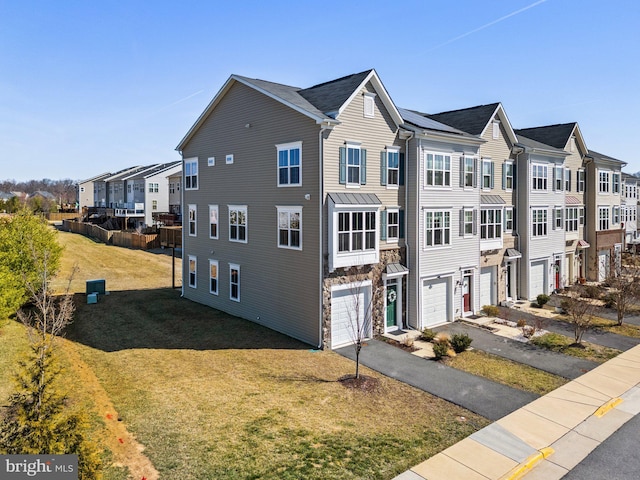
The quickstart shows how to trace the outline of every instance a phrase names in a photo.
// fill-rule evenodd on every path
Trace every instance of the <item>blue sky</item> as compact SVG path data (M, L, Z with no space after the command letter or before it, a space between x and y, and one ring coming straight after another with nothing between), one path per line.
M396 105L431 113L502 101L514 129L577 121L589 148L628 162L627 172L640 171L640 156L635 151L640 105L640 2L633 0L509 0L301 1L94 1L63 1L0 0L0 180L87 178L105 171L180 159L175 147L228 77L234 74L305 87L375 67Z

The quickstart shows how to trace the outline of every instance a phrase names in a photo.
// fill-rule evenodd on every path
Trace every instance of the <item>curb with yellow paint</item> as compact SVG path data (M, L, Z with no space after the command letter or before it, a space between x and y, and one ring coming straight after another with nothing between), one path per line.
M536 464L552 455L555 451L550 447L546 447L533 454L509 472L503 476L500 480L517 480L521 478L531 470Z
M603 416L618 405L623 402L623 398L616 398L610 400L597 409L595 413L593 415L599 418L603 417Z

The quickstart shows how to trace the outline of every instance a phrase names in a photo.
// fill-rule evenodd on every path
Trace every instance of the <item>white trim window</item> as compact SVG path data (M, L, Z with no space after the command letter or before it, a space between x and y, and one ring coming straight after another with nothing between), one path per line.
M619 173L612 173L612 193L615 194L620 194L620 184L621 182Z
M474 210L465 208L463 211L463 221L462 219L463 226L462 233L463 237L470 237L475 234L474 230Z
M247 243L247 206L230 205L228 206L229 212L229 241L244 243Z
M494 184L493 177L494 169L494 165L492 160L486 159L482 159L481 163L482 167L481 168L481 186L483 190L493 189Z
M585 171L584 169L580 169L577 173L577 189L576 191L581 193L585 191Z
M480 230L481 240L493 240L502 238L502 209L482 209L480 213Z
M446 187L451 187L451 156L446 154L438 153L425 152L424 160L425 170L425 177L424 182L425 186Z
M608 194L610 191L610 172L608 171L599 170L598 172L599 180L599 193L604 194Z
M361 185L361 149L359 145L351 144L346 144L346 161L347 181L347 185Z
M386 171L381 172L385 177L386 183L383 184L389 188L398 187L400 183L400 153L398 148L393 148L387 147L386 151L381 153L386 157L384 164L386 167Z
M225 157L225 163L228 164L233 164L234 162L234 154L227 154Z
M157 183L149 183L148 186L148 192L151 193L158 193L159 191L159 184Z
M193 288L197 288L197 257L192 255L188 255L188 283L189 287Z
M338 253L346 253L371 251L376 249L376 211L360 211L356 212L344 211L338 213Z
M514 162L508 161L503 164L504 172L504 177L505 181L504 188L505 190L510 191L514 189L515 183L515 167Z
M598 215L599 221L599 230L601 231L609 229L610 221L610 208L607 206L602 206L598 208L599 216Z
M578 232L578 207L567 207L565 213L565 228L566 232Z
M277 207L278 223L278 247L298 250L302 250L302 207Z
M584 226L585 222L585 209L584 207L580 207L579 210L579 224L580 226Z
M561 191L563 190L564 178L564 167L562 166L556 166L554 170L554 190L557 191Z
M185 159L184 162L185 186L186 190L198 190L198 159L196 158L194 159Z
M555 207L554 210L554 229L557 230L561 230L563 227L563 208L561 207Z
M229 264L229 298L233 301L240 302L240 266L237 264Z
M209 275L210 279L209 286L209 293L214 295L218 295L218 281L219 263L217 260L213 260L209 259Z
M547 236L547 208L542 208L540 209L532 209L532 237L543 237Z
M504 231L505 233L514 231L514 208L512 207L505 207L504 210Z
M209 226L210 224L209 233L209 238L214 239L219 239L219 209L218 205L209 205Z
M152 209L153 211L157 211L158 207L158 200L154 200L156 199L152 200Z
M188 204L188 225L189 229L188 232L189 236L197 236L197 205L193 204Z
M302 186L301 170L302 156L302 142L294 142L292 143L276 145L278 162L278 186Z
M399 238L400 230L400 216L399 209L395 208L386 208L386 240L389 242L397 242ZM383 211L383 216L385 213Z
M451 211L424 210L424 228L425 248L432 247L438 247L451 245Z
M462 161L463 169L463 177L462 186L465 188L471 188L475 187L475 176L476 160L474 157L464 156Z
M611 215L613 225L616 225L620 223L620 206L613 206L612 209L612 217Z
M532 164L532 190L547 190L548 182L548 166L539 164Z
M571 171L569 168L565 168L564 174L565 182L565 191L570 192L571 190Z

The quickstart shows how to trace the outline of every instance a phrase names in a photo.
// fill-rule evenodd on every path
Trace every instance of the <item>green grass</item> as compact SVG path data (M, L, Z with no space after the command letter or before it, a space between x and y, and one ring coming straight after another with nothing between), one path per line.
M484 352L476 350L468 350L452 358L446 358L445 363L450 366L518 389L544 395L567 383L566 379L529 366L525 365Z
M104 416L115 411L121 422L142 446L162 478L197 479L263 478L268 479L389 479L487 425L488 420L414 388L363 368L363 373L378 379L380 388L371 392L347 389L336 379L354 372L354 363L332 352L318 352L301 343L260 326L183 299L170 287L171 257L101 245L78 235L61 233L60 238L66 245L59 285L74 263L80 266L71 290L82 293L87 278L106 278L110 295L101 297L97 305L87 305L84 294L77 294L75 322L62 344L77 405L90 411L95 435L107 449L106 458L122 465L109 467L104 480L122 480L136 461L118 450L118 443ZM9 354L16 335L0 337L0 361L10 364Z
M602 363L620 354L621 351L614 349L593 344L583 341L581 345L576 345L574 339L558 333L548 333L530 340L531 343L539 347L584 359Z

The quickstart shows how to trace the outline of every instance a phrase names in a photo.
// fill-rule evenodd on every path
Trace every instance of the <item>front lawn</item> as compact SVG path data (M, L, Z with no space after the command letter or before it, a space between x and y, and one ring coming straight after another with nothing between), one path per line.
M569 381L556 375L488 353L476 350L468 350L452 358L446 357L443 361L449 366L519 389L532 392L541 395L545 395Z
M363 373L379 379L379 389L369 392L347 389L337 379L354 371L354 363L332 352L316 351L304 344L257 325L180 298L180 291L170 289L171 257L105 246L78 235L62 233L59 240L70 247L65 250L59 286L74 263L80 268L72 289L82 293L85 279L106 278L110 295L100 297L98 304L87 305L84 294L76 294L77 316L62 345L69 369L68 379L75 380L76 403L83 406L87 398L92 398L93 427L121 468L108 469L105 480L122 480L128 467L140 472L139 457L148 456L162 479L236 479L253 478L276 479L389 479L487 425L486 419L404 384L362 368ZM16 353L10 346L22 329L12 324L0 336L0 364L11 365ZM134 456L126 447L135 438L145 449ZM0 371L0 385L6 384L10 369ZM8 392L4 390L1 405Z
M576 345L574 339L558 333L548 333L541 336L532 338L530 342L536 346L596 362L603 363L621 353L621 351L583 341L581 345Z

